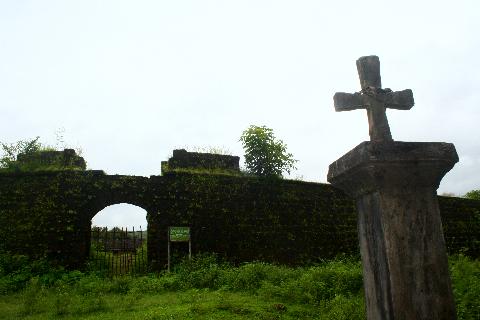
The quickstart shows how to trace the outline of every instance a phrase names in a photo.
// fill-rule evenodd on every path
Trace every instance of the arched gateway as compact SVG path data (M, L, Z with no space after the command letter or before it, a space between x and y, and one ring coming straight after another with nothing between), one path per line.
M238 157L195 153L189 153L184 150L175 150L172 158L162 164L162 175L146 177L117 175L108 175L101 171L52 171L21 173L0 173L0 250L40 257L45 256L71 268L81 268L89 255L91 222L93 216L107 206L118 203L129 203L147 210L148 234L148 259L153 269L163 269L167 262L167 231L169 226L187 226L191 228L192 252L215 252L234 262L259 260L290 264L299 264L333 256L341 252L357 252L356 214L353 201L342 192L327 184L312 183L288 180L276 180L242 176L238 169ZM451 252L475 242L480 231L477 225L464 229L460 228L466 220L470 221L480 209L478 202L455 198L442 198L440 203L445 221L446 239ZM457 243L460 235L464 241Z

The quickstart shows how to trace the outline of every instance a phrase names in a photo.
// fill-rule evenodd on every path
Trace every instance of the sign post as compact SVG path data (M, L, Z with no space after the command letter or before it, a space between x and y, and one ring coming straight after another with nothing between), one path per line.
M171 242L188 242L189 244L189 259L191 259L191 246L190 227L169 227L168 230L168 272L170 272L171 258Z

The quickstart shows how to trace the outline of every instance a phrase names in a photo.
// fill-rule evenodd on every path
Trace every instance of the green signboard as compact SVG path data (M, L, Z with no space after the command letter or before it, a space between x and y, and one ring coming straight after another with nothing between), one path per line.
M186 242L190 241L190 228L188 227L170 227L169 230L169 240L172 242Z

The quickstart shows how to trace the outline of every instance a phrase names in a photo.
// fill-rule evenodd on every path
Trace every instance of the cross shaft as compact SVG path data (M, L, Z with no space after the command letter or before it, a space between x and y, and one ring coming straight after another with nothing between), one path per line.
M380 62L378 56L366 56L358 59L356 63L362 90L356 93L352 93L337 92L334 96L334 104L336 112L343 111L348 111L358 109L366 109L369 123L369 134L372 142L388 142L393 141L387 119L386 114L386 108L402 110L408 110L412 108L414 104L413 94L410 89L394 92L389 89L381 89Z

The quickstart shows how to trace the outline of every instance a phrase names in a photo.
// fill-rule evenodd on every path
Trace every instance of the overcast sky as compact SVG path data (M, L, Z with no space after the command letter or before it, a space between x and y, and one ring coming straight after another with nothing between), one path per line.
M399 141L433 141L454 143L461 160L443 180L438 193L449 192L461 195L472 189L480 189L479 117L480 113L480 1L300 1L225 1L118 1L47 1L0 0L0 141L9 142L40 136L42 142L53 145L57 144L55 132L64 129L64 139L69 146L81 148L90 169L104 169L108 174L155 175L160 174L160 162L167 159L173 149L180 147L221 147L236 155L244 155L238 137L251 124L269 126L298 160L298 170L290 177L325 183L329 164L361 142L369 139L366 112L362 110L334 113L332 97L336 91L353 92L360 90L355 61L360 56L375 54L380 57L383 86L394 90L413 89L415 105L410 111L387 111L393 138Z

